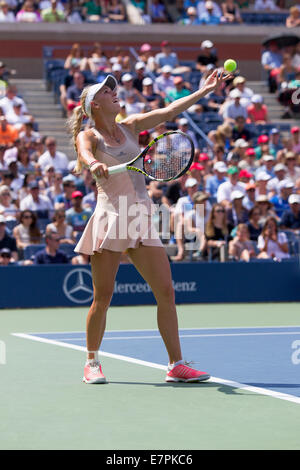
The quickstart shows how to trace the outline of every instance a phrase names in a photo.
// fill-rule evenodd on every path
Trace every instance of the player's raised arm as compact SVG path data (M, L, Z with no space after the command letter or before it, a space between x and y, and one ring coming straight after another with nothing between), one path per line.
M153 128L162 122L170 121L197 102L203 97L217 88L226 80L231 76L230 74L224 75L224 72L219 73L216 69L206 80L204 84L200 89L189 95L173 102L164 108L157 109L145 114L135 114L130 116L123 121L123 123L129 126L132 132L136 134L144 130Z

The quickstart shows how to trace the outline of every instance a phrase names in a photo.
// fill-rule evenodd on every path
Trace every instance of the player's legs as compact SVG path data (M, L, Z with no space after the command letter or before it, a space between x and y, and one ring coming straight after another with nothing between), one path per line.
M91 265L93 282L94 294L93 302L88 313L86 324L86 333L87 351L98 351L104 334L106 323L106 314L112 298L114 287L115 278L118 270L122 253L107 250L103 250L102 253L97 253L91 256ZM88 359L93 359L94 357L93 353L88 353Z
M165 344L169 357L169 362L174 363L182 359L180 343L178 331L178 323L175 303L175 299L169 262L164 248L140 245L138 249L129 249L128 253L136 268L151 288L156 299L157 303L157 315L158 327Z

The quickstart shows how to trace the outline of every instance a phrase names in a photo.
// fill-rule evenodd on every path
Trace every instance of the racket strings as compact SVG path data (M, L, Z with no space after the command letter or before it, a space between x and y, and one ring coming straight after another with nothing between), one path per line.
M173 133L173 134L164 136L155 143L151 148L144 160L144 171L151 177L157 180L170 180L175 178L183 172L189 164L192 153L192 145L189 139L185 135Z

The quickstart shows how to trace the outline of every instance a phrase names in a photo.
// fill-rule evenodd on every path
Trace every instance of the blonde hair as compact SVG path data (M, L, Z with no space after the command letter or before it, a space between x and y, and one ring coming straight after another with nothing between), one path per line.
M77 137L80 132L82 128L82 124L84 116L86 116L85 107L85 100L90 86L84 88L81 94L80 99L80 105L74 108L72 115L67 122L68 128L71 135L71 139L77 155L77 159L75 167L73 171L77 174L81 173L83 169L83 164L79 157L76 143Z

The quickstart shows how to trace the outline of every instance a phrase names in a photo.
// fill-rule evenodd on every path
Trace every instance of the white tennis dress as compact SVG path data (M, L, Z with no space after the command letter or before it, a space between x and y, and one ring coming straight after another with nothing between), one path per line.
M76 247L75 252L91 255L104 249L113 251L122 252L129 248L137 248L140 243L149 246L163 246L151 218L155 211L155 207L148 195L143 175L133 171L128 171L114 175L110 175L108 179L104 178L97 180L98 196L95 211L89 220L81 237ZM134 135L123 124L118 124L126 139L123 145L111 147L105 143L103 138L97 130L93 129L98 141L95 158L109 167L130 161L140 152L140 148ZM139 163L134 163L138 167Z

